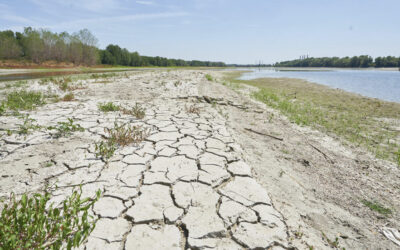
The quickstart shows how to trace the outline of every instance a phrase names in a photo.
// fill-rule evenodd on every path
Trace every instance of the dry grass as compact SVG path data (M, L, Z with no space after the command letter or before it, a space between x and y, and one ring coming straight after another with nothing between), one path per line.
M186 111L187 113L191 113L199 115L200 113L200 108L193 104L193 105L188 106L190 107L185 106Z
M136 103L134 107L130 109L125 108L121 108L123 114L132 115L136 117L138 119L143 119L145 116L145 110L142 106L141 104Z
M400 123L400 103L388 102L370 98L363 97L355 94L298 79L278 78L268 78L249 80L235 80L240 74L238 71L227 75L226 80L238 84L248 84L259 88L259 91L252 94L254 98L265 103L269 106L279 110L293 122L300 125L311 127L330 134L334 134L354 145L363 147L373 153L379 158L385 159L400 163L400 157L398 153L400 149L400 131L398 127Z
M73 101L75 98L73 93L69 93L65 95L64 96L61 100L63 101L70 102L68 101Z
M106 128L105 131L108 135L108 140L121 146L125 146L131 144L138 144L147 138L150 132L149 129L145 128L142 126L134 126L136 125L131 126L127 124L127 125L122 124L122 125L115 123L113 128L110 129Z

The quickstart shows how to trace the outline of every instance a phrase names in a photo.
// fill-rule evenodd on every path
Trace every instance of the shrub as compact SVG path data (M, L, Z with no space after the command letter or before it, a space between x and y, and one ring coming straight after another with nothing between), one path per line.
M102 103L98 104L98 108L102 111L104 112L108 112L119 111L120 109L120 107L119 106L112 103L113 102L109 102L107 103Z
M11 194L8 204L4 204L0 219L0 249L60 249L64 243L67 249L80 246L93 230L96 222L91 215L89 216L88 211L98 199L101 191L97 191L96 197L81 199L82 189L78 190L74 190L71 196L67 197L59 208L53 206L53 204L48 205L50 198L50 194L46 192L45 194L22 195L21 199L17 200L14 194Z
M31 110L38 106L45 104L43 95L39 92L22 90L20 91L14 91L8 94L6 100L5 105L6 103L7 107L13 110Z

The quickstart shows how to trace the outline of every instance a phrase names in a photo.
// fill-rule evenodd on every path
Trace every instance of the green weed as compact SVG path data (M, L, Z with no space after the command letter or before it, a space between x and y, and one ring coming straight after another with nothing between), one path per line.
M74 190L71 196L67 197L59 208L48 204L52 196L47 192L43 195L38 193L31 195L23 194L21 198L17 199L14 194L11 194L8 202L1 211L0 224L0 249L59 249L64 245L68 250L78 246L83 243L88 236L94 229L96 221L93 217L89 215L89 211L100 196L100 191L97 192L95 197L82 199L82 189L78 190Z
M386 208L379 203L377 202L372 202L364 199L360 201L366 206L372 210L384 215L388 215L392 213L392 211L390 209Z
M69 118L68 117L68 122L58 122L58 124L56 127L52 126L51 126L46 129L52 130L56 130L56 132L54 135L56 138L68 136L72 134L74 132L78 132L76 131L83 132L84 130L85 129L78 124L75 124L73 119Z
M109 103L99 103L98 106L99 110L100 110L104 112L109 112L118 111L120 110L120 106L116 105L111 102L107 102Z
M42 94L39 92L22 90L20 91L14 91L8 94L5 101L5 105L10 109L15 110L31 110L37 107L45 104L44 98Z
M100 142L95 144L95 151L96 157L100 157L101 158L105 161L108 161L114 154L117 148L117 145L112 141L102 141Z
M19 127L17 133L20 134L26 135L31 133L31 131L38 130L42 128L40 125L35 124L33 123L37 121L36 120L31 118L27 115L24 117L24 121L22 125L19 125Z
M213 79L211 75L210 74L206 74L205 77L208 81L213 81Z

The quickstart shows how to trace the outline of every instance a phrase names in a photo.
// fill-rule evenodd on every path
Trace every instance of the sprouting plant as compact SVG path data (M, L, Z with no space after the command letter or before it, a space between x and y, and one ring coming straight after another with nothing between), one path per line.
M107 102L109 103L100 103L99 102L98 107L101 111L106 112L118 111L120 110L120 106L116 105L111 102Z
M59 122L58 121L57 126L50 126L46 129L51 130L56 130L56 132L54 136L58 138L58 137L67 136L71 135L73 132L78 132L76 131L83 132L84 130L84 128L79 125L81 124L76 124L72 118L68 118L68 122Z
M96 157L100 157L101 158L105 161L108 161L114 154L117 148L117 145L112 141L102 141L100 142L95 144L95 151Z
M182 83L181 81L175 81L174 84L175 87L177 87L183 84Z
M213 81L213 79L211 75L210 74L206 74L205 76L208 81Z
M20 134L26 135L32 133L30 132L36 130L41 129L41 126L33 123L37 120L30 118L27 114L24 118L23 124L19 125L17 133Z
M145 110L140 104L136 103L134 107L130 109L122 108L122 112L125 114L133 115L134 116L138 119L143 119L145 115Z
M1 212L0 221L0 249L59 249L64 245L68 250L81 245L93 230L97 221L89 214L89 209L91 209L100 196L100 191L96 191L96 196L91 198L82 198L82 188L78 190L74 190L72 194L63 201L61 207L54 207L54 204L48 204L51 197L50 193L46 192L42 194L37 193L32 195L23 194L18 200L13 192Z
M397 163L400 168L400 147L396 153L397 157Z

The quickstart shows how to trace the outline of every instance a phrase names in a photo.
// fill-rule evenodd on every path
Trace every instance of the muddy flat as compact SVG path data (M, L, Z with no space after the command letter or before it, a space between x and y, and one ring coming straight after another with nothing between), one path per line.
M19 111L18 117L10 110L0 117L0 197L7 198L12 191L17 194L50 191L56 205L80 185L84 196L91 197L100 189L101 196L90 213L98 220L95 228L81 249L328 249L335 248L358 249L396 249L396 234L400 226L400 169L393 163L377 159L359 147L343 145L339 139L311 129L293 124L278 112L253 99L250 94L255 88L248 85L236 90L222 84L224 72L201 70L156 70L152 71L115 73L111 76L100 78L73 79L67 89L51 82L32 80L20 88L41 92L50 98L59 97L29 111ZM144 135L132 143L117 146L111 155L99 154L99 145L110 136L110 132L124 126L143 131ZM378 199L390 208L390 213L382 215L364 205L362 201L365 197ZM67 123L79 125L82 129L60 136L54 128ZM1 88L2 100L14 88ZM119 109L105 111L102 107L110 103ZM138 110L140 106L143 116L125 110ZM20 133L29 124L27 133ZM73 98L62 98L73 93Z

